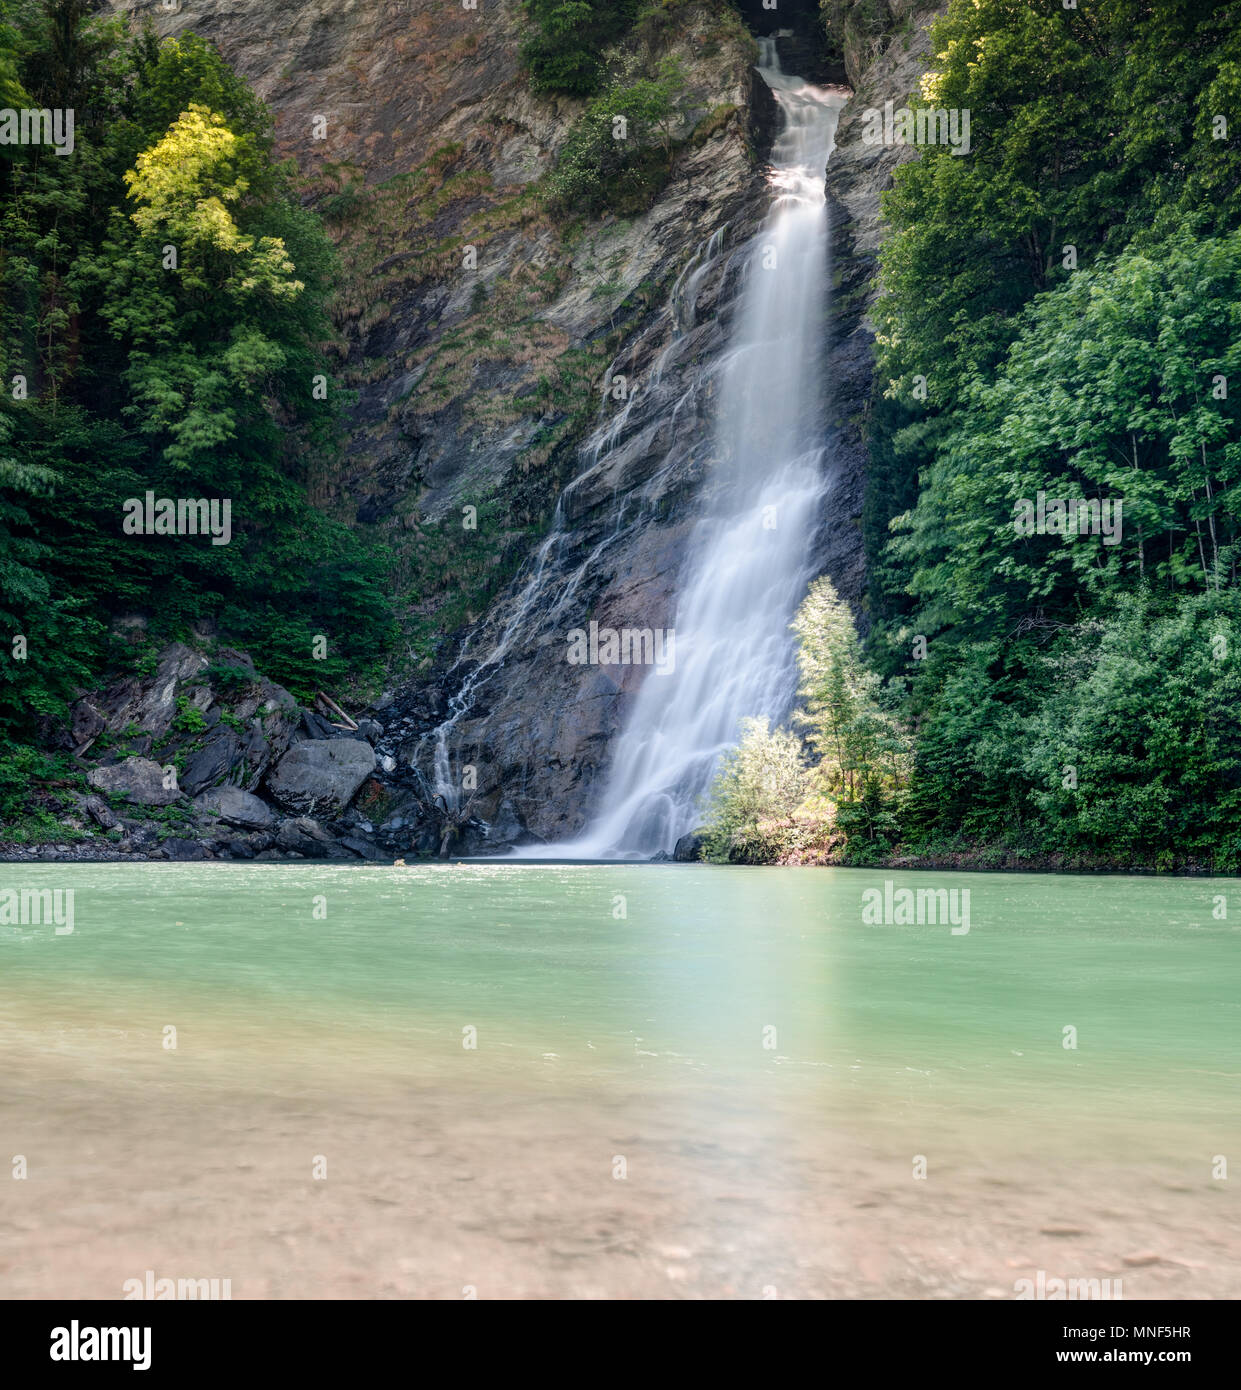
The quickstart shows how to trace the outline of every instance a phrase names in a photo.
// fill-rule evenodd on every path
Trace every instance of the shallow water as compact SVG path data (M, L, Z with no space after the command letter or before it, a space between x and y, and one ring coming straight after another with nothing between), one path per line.
M28 1178L0 1185L0 1295L117 1297L128 1277L229 1277L233 1296L635 1297L1010 1297L1023 1276L1123 1278L1125 1298L1241 1295L1237 1179L1212 1176L1240 1158L1241 974L1237 926L1212 914L1221 895L1241 913L1239 881L491 862L401 869L280 864L4 865L0 887L74 890L73 933L39 923L0 927L0 1154L25 1156ZM865 925L862 893L885 883L970 890L970 927Z

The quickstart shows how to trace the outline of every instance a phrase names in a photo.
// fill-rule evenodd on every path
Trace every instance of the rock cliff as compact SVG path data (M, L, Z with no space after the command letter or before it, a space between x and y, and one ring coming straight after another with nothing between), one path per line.
M564 659L566 631L583 626L671 627L685 537L712 485L713 368L725 346L745 245L767 208L762 158L775 118L771 97L753 71L754 40L727 0L657 6L629 41L627 61L639 73L671 54L686 73L670 179L647 211L566 225L552 221L530 189L561 148L582 104L532 95L516 55L526 21L519 0L482 0L474 10L437 0L303 0L290 4L200 0L171 14L130 0L110 1L172 35L190 28L211 38L275 111L277 145L299 163L308 199L325 218L341 254L334 389L350 392L347 445L337 467L317 482L317 500L383 535L408 602L408 649L398 681L376 706L378 779L368 782L371 820L395 827L388 848L483 850L518 841L565 839L585 824L642 668L571 667ZM833 486L818 545L820 565L856 603L865 581L859 528L871 370L867 320L879 234L878 195L904 151L862 144L861 110L906 96L926 62L925 20L934 7L898 1L828 4L826 38L812 0L780 10L786 68L804 60L818 81L847 79L858 93L845 110L827 181L834 236L835 308L827 344ZM762 33L772 14L743 3L746 19Z

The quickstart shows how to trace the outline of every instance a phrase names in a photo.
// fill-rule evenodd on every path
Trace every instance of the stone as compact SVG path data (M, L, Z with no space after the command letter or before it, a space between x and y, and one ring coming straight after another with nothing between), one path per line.
M307 857L320 858L329 856L337 851L337 844L315 820L303 817L283 821L277 829L275 843L276 847L287 853L295 853Z
M130 676L109 690L102 707L109 726L116 733L121 733L133 723L143 732L158 738L169 731L176 713L177 699L186 681L201 674L208 664L207 656L181 643L172 643L160 654L154 675L147 677Z
M181 791L164 786L164 774L161 765L142 758L129 758L120 763L95 768L87 775L89 784L108 795L120 795L137 804L151 806L168 806L181 799Z
M103 716L90 701L84 698L73 705L71 712L71 734L75 748L79 748L95 739L107 725Z
M525 828L509 797L504 797L499 802L495 813L487 828L486 837L487 842L492 845L510 845L525 834Z
M268 775L267 786L273 798L283 809L296 815L335 814L348 804L375 767L375 753L368 743L360 740L344 739L310 739L294 744Z
M345 731L339 730L327 719L313 711L303 710L301 714L300 731L307 738L313 740L329 740L341 736Z
M238 787L225 785L202 792L195 798L194 805L197 810L216 816L230 825L245 829L264 829L274 824L275 816L270 807L258 797Z
M237 737L231 730L225 729L214 735L199 749L189 755L179 779L183 790L192 795L201 791L229 773L238 759L240 752L240 743Z
M347 835L339 841L340 845L362 858L373 861L387 862L390 857L371 842L357 836Z
M117 827L119 823L118 819L103 800L99 797L92 796L84 799L83 807L102 829L109 830Z
M677 840L672 857L675 862L683 863L688 862L696 862L700 860L704 841L702 836L694 831L682 836Z
M176 837L170 837L163 841L156 852L159 857L177 861L198 861L208 858L204 845L197 841Z

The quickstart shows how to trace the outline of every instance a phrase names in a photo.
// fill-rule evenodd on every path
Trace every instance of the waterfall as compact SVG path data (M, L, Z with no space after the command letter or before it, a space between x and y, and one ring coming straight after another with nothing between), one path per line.
M782 720L795 696L796 664L789 624L813 574L811 552L825 491L821 351L827 309L829 238L823 179L845 93L820 89L781 71L774 38L760 39L760 74L774 94L783 118L770 161L771 208L747 253L746 279L728 353L717 371L716 454L719 460L707 503L687 549L675 620L675 663L669 672L649 671L614 747L612 768L595 820L580 840L556 851L582 857L643 857L671 849L681 835L694 828L721 754L737 742L739 721L747 715Z

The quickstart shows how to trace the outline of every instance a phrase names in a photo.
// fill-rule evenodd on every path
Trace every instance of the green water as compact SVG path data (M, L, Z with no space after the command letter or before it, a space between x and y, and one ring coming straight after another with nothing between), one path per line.
M0 888L73 889L73 932L43 922L0 927L0 1134L31 1163L30 1182L0 1184L0 1221L19 1236L11 1260L0 1259L0 1295L110 1297L142 1271L229 1275L240 1297L462 1296L569 1297L789 1297L1006 1297L1020 1275L1125 1276L1129 1298L1241 1295L1236 1178L1221 1181L1219 1158L1241 1154L1240 882L671 866L472 863L397 868L210 864L4 866ZM862 895L892 885L970 890L969 927L866 925ZM331 1156L331 1182L309 1182L313 1156Z
M1241 1071L1241 940L1233 921L1212 915L1221 894L1241 920L1241 882L990 875L904 875L852 870L631 866L466 864L395 869L282 865L10 866L0 886L74 889L74 931L65 935L35 924L0 929L0 971L7 1000L60 998L69 1010L86 1000L111 1013L159 1005L224 1016L255 1033L300 1021L323 1033L373 1034L372 1047L411 1049L426 1063L462 1049L463 1028L476 1028L480 1056L504 1049L510 1062L554 1054L590 1071L643 1066L649 1076L674 1080L688 1067L712 1081L781 1073L795 1085L843 1089L1012 1104L1049 1087L1066 1107L1113 1110L1154 1097L1186 1117L1230 1110ZM949 925L867 926L861 896L884 881L970 890L970 931L955 935Z

